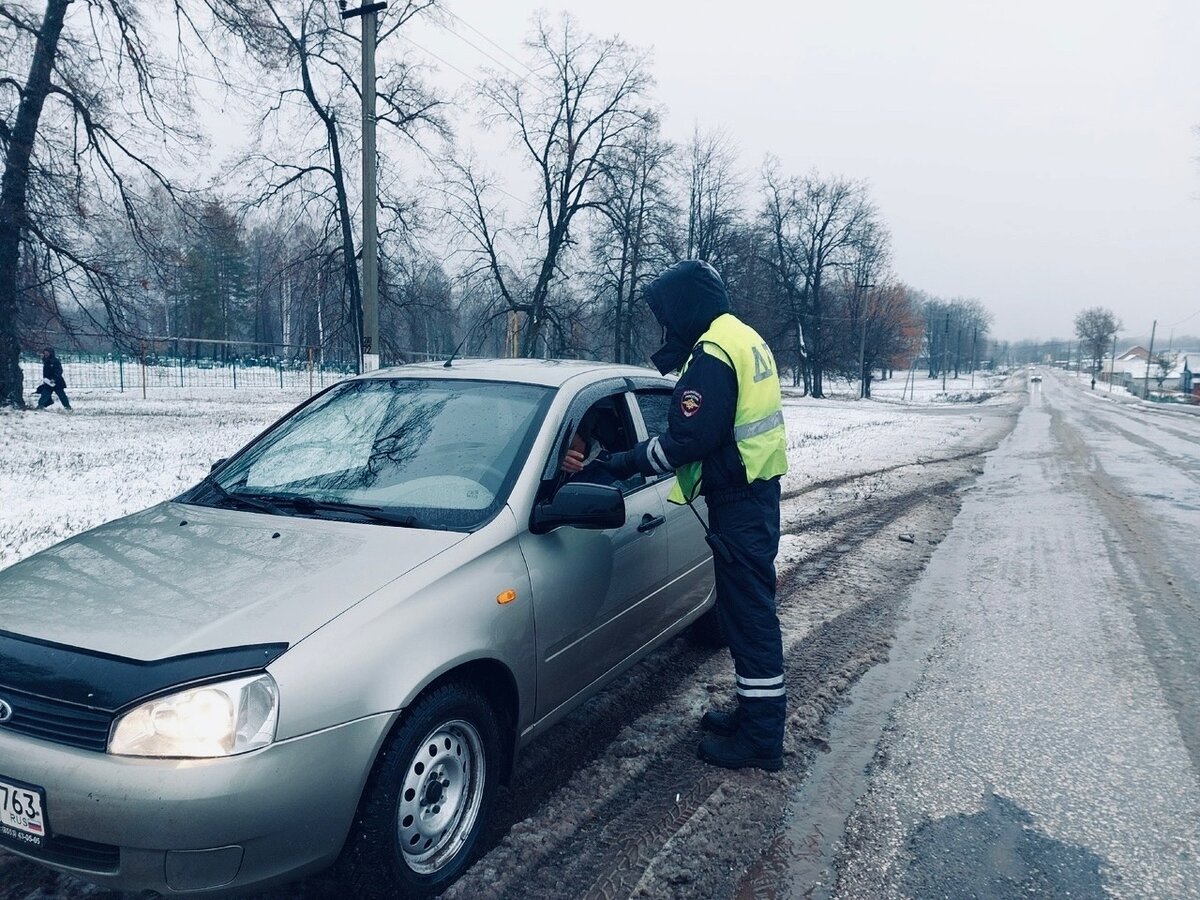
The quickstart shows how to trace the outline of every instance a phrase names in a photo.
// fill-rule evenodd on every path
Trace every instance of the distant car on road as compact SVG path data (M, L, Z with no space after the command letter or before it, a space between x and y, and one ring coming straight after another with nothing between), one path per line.
M495 795L523 747L629 667L694 621L714 633L712 565L701 527L689 509L666 503L673 476L605 484L560 472L560 460L582 425L611 452L664 430L674 383L642 369L593 363L513 360L420 364L340 382L293 411L182 495L59 544L0 572L0 847L117 890L188 894L260 887L339 863L347 896L437 893L468 866Z
M1034 373L1030 377L1030 381L1033 383L1042 383L1042 375Z

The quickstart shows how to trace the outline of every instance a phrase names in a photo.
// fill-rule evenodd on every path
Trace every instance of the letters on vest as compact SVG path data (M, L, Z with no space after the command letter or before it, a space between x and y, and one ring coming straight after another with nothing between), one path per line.
M749 481L774 477L787 472L786 439L779 380L773 356L766 342L751 328L729 313L714 320L696 345L709 344L720 349L734 369L738 390L733 434ZM700 489L702 476L701 462L688 463L676 470L677 481L668 498L671 502L683 504L694 498Z

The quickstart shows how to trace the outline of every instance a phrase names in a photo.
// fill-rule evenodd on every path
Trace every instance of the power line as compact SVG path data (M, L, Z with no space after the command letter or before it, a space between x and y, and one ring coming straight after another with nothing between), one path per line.
M481 82L474 76L469 74L457 66L451 63L439 55L423 46L415 41L410 37L402 32L396 32L398 36L416 48L437 60L449 68L452 69L477 86L482 86Z
M503 68L523 83L533 74L532 71L523 76L506 63L492 55L482 48L446 24L438 22L439 26L471 47L490 60Z
M1196 309L1193 313L1178 321L1173 323L1168 323L1166 327L1173 328L1185 323L1196 317L1198 315L1200 315L1200 309Z
M446 9L450 16L457 20L488 43L507 56L523 68L531 75L537 74L533 69L494 40L467 21L460 15L451 10Z

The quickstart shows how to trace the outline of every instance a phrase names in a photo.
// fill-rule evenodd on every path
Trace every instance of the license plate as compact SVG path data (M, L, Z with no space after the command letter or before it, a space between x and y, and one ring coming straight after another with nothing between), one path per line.
M45 841L46 831L42 789L8 781L0 777L0 835L19 845L42 847Z

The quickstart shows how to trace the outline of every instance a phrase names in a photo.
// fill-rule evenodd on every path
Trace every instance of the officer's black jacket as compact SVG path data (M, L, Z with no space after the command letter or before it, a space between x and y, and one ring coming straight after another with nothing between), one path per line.
M691 361L675 388L669 413L667 434L658 435L657 445L666 460L656 455L654 439L635 447L633 460L639 471L648 476L698 461L702 462L702 492L711 502L747 486L744 466L733 435L738 391L736 374L720 349L694 345L717 317L729 311L729 298L719 275L705 263L688 260L669 269L648 286L644 296L664 330L664 346L654 357L662 372L679 368L691 353Z

